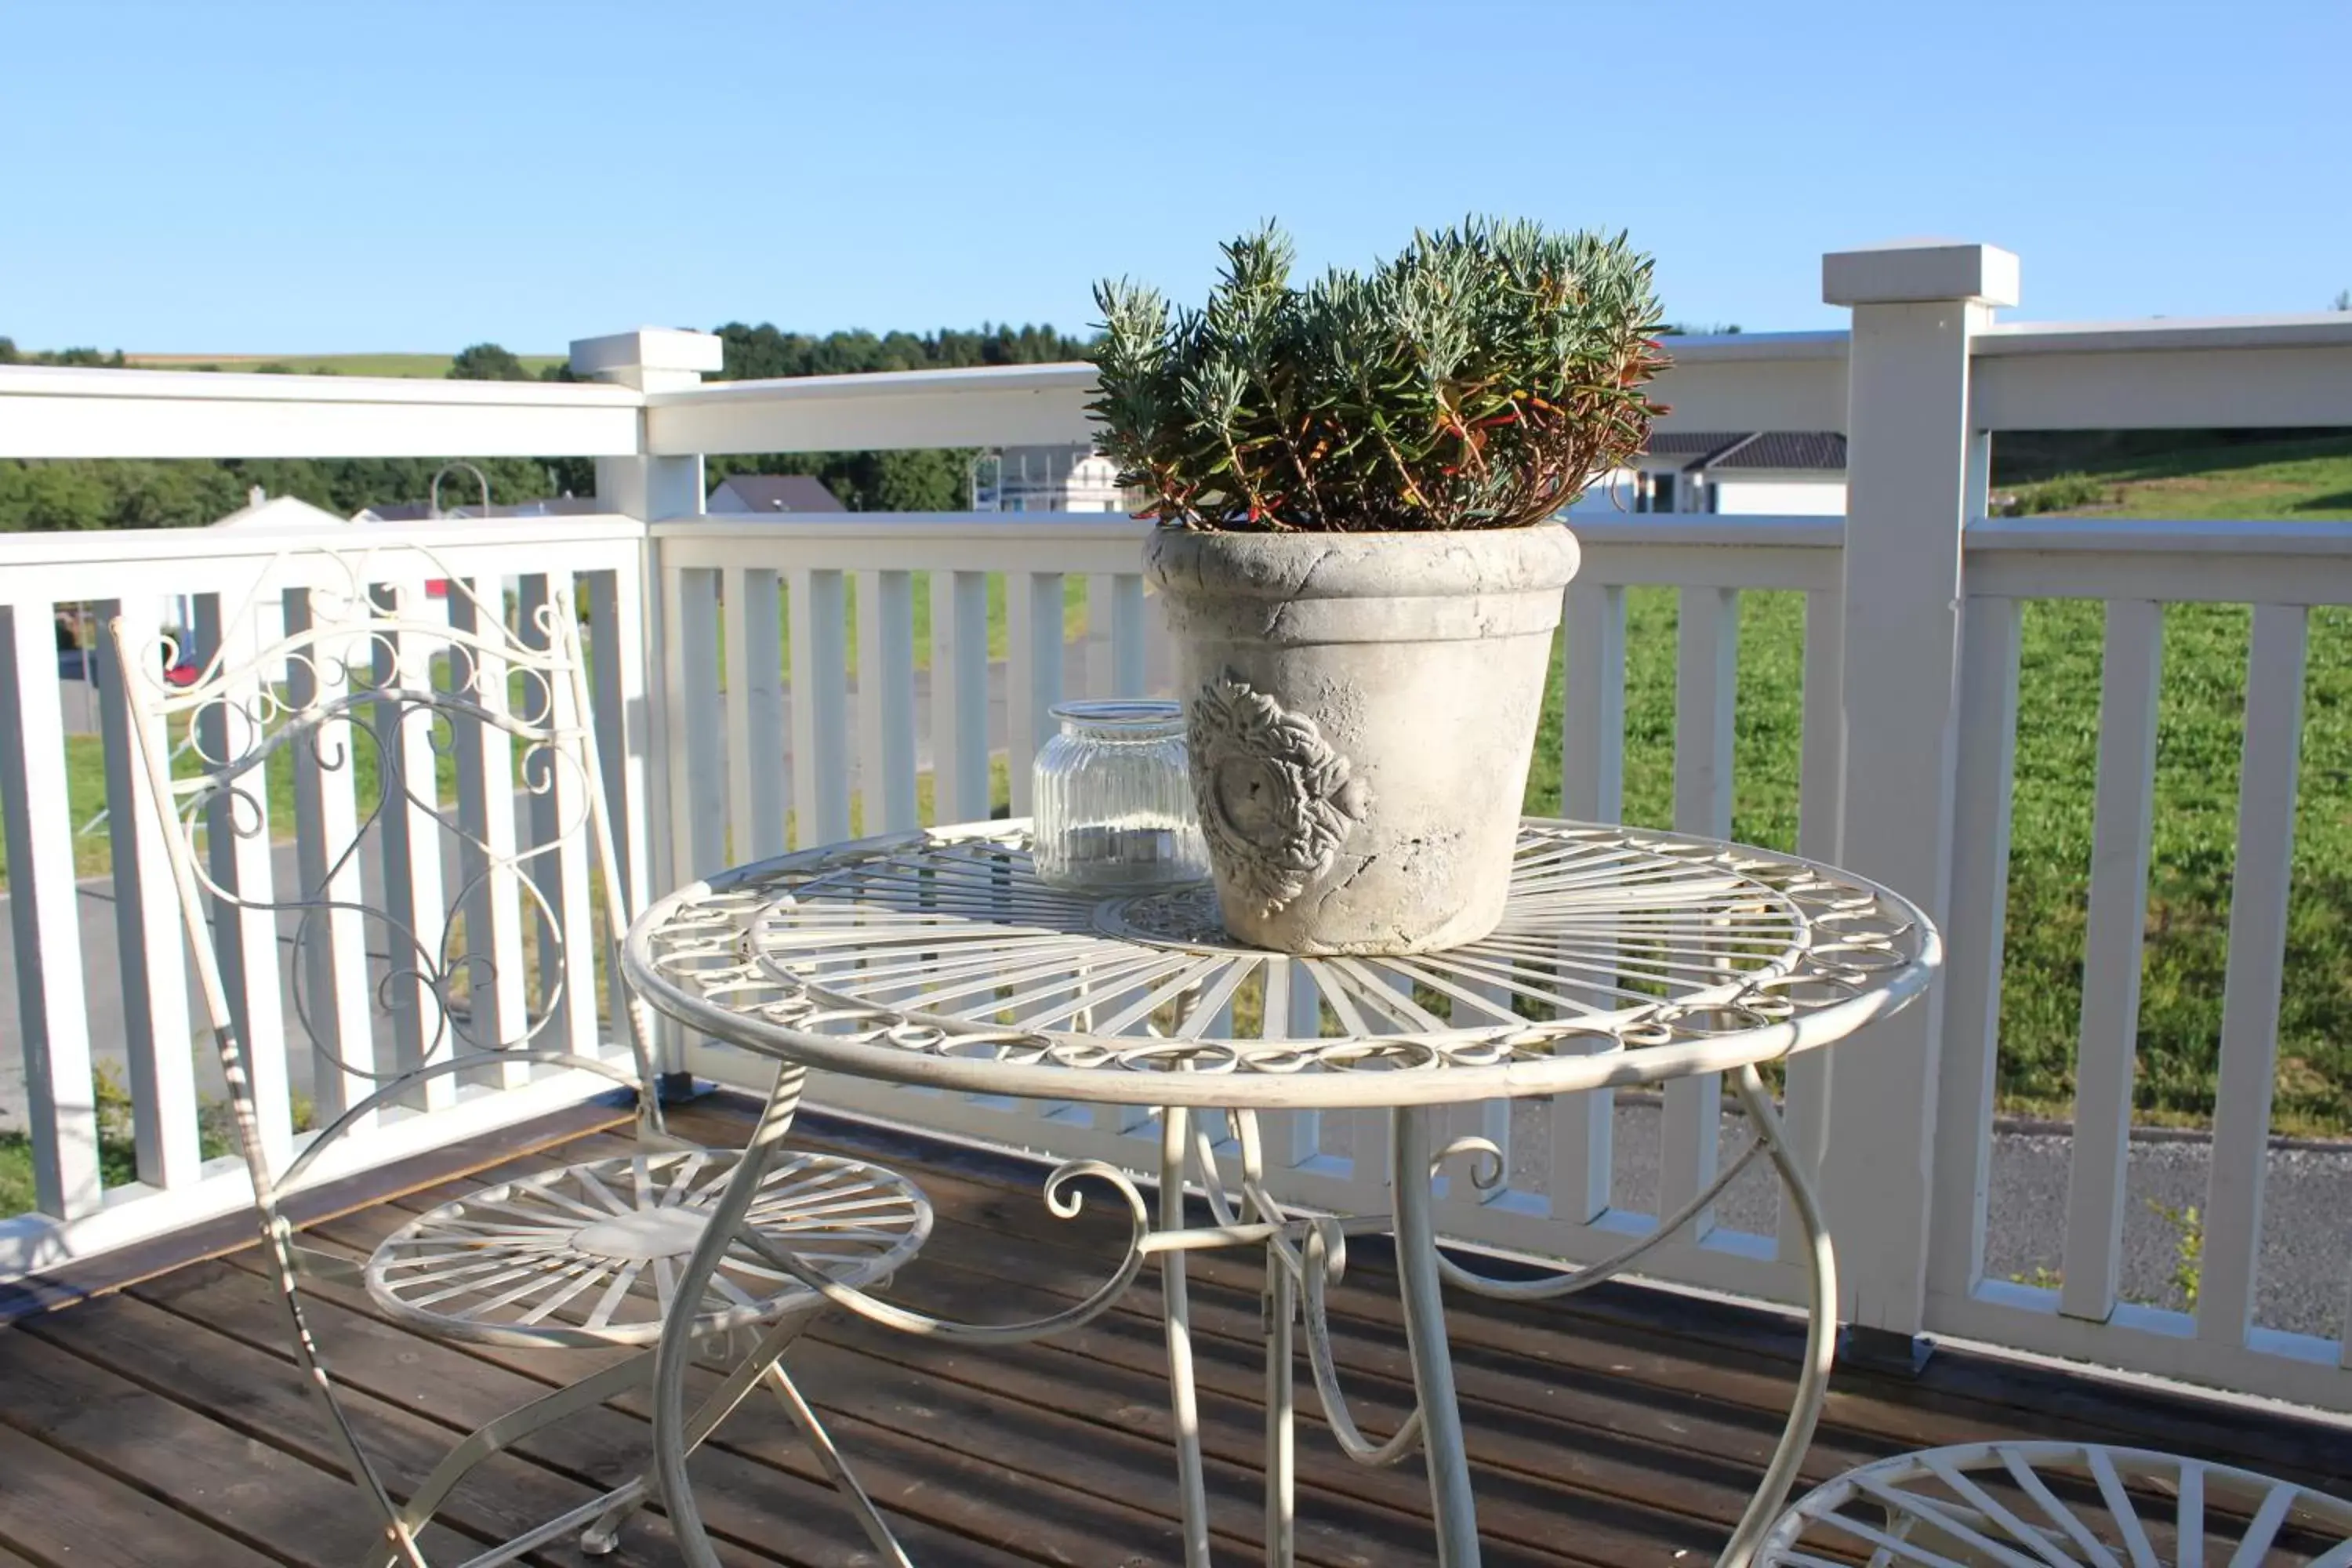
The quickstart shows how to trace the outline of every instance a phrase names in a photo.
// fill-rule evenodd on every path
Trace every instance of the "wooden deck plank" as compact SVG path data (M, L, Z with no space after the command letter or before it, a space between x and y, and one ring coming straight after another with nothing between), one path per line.
M974 1490L1005 1511L1005 1538L1052 1561L1091 1560L1077 1545L1098 1551L1104 1533L1079 1543L1053 1540L1073 1514L1098 1515L1138 1563L1182 1560L1172 1502L1164 1483L1170 1466L1164 1437L1137 1438L1093 1427L1054 1408L1070 1401L1068 1390L1052 1388L1044 1403L1024 1403L1016 1392L992 1385L983 1399L949 1382L893 1364L908 1344L885 1339L885 1355L862 1355L816 1338L795 1346L790 1364L879 1500L892 1479L869 1457L877 1443L893 1436L914 1448L905 1485L926 1494L933 1507L956 1496L953 1471L977 1468ZM1221 1521L1231 1529L1230 1550L1244 1549L1259 1518L1256 1471L1228 1468L1220 1473ZM397 1223L398 1214L353 1215L317 1233L321 1238L362 1250ZM1013 1455L1030 1468L1029 1497L1003 1504L1005 1474L994 1460ZM535 1370L555 1366L548 1353L467 1347L470 1352ZM721 1440L736 1451L763 1453L767 1441L755 1427L730 1424ZM1325 1560L1350 1563L1381 1542L1378 1538L1341 1540ZM624 1398L615 1406L641 1414L641 1401ZM1385 1531L1398 1522L1383 1516L1376 1522ZM799 1462L788 1450L778 1462Z
M1153 1481L1168 1473L1170 1438L1155 1291L1138 1282L1143 1302L1125 1314L1146 1337L1107 1359L1086 1352L1098 1328L1078 1330L1038 1345L992 1348L969 1354L836 1315L819 1325L814 1339L862 1350L878 1365L895 1359L1005 1400L1019 1400L1094 1422L1101 1431L1072 1434L1072 1442L1100 1446L1109 1432L1144 1440L1141 1491L1172 1510L1172 1497ZM1726 1486L1716 1521L1701 1524L1639 1500L1627 1469L1616 1492L1565 1489L1539 1472L1494 1476L1481 1520L1493 1539L1491 1558L1511 1541L1548 1554L1563 1516L1576 1518L1580 1545L1594 1554L1573 1559L1613 1565L1642 1552L1713 1550L1745 1495ZM1300 1446L1302 1553L1319 1534L1343 1560L1378 1550L1400 1532L1419 1535L1423 1491L1416 1468L1370 1470L1353 1465L1309 1435ZM1258 1527L1261 1431L1258 1363L1253 1358L1223 1384L1203 1382L1203 1437L1213 1466L1213 1520L1244 1541ZM1071 1255L1091 1270L1057 1300L1033 1289L1018 1263L1003 1276L945 1271L928 1257L901 1271L892 1296L907 1305L944 1315L1004 1319L1043 1314L1066 1307L1105 1274L1118 1255L1113 1245ZM390 1225L368 1214L326 1227L325 1235L370 1243ZM399 1205L429 1204L437 1194L420 1192ZM1402 1418L1402 1405L1389 1408L1389 1419ZM1239 1347L1255 1359L1256 1344Z
M1101 1513L1100 1524L1133 1538L1138 1563L1181 1561L1173 1531L1150 1531L1148 1515L1106 1501L1121 1494L1055 1488L1042 1516L1035 1497L1019 1500L1025 1476L993 1461L1006 1436L1004 1412L996 1412L1000 1431L962 1461L929 1430L896 1431L865 1418L868 1412L856 1405L824 1412L876 1501L889 1511L903 1499L916 1518L907 1531L910 1550L926 1561L1001 1563L1002 1554L974 1551L952 1538L926 1539L930 1526L962 1530L1054 1562L1077 1547L1098 1548L1102 1533L1063 1541L1068 1515ZM420 1340L372 1317L362 1295L332 1288L322 1293L322 1333L331 1317L331 1351L341 1375L365 1385L435 1383L458 1384L487 1415L614 1357L604 1352L513 1351L487 1346L445 1346ZM793 1520L814 1517L835 1521L848 1551L861 1539L777 1410L756 1399L743 1408L695 1465L711 1528L749 1540L769 1540ZM593 1426L602 1443L641 1462L648 1451L647 1406L642 1396L626 1395L571 1426ZM803 1483L789 1510L721 1526L739 1492L756 1499L771 1480L751 1461L773 1465ZM536 1436L524 1450L542 1458L553 1444L572 1441L568 1427ZM870 1394L892 1369L878 1364L861 1369L851 1381ZM689 1382L689 1399L709 1391L716 1377L698 1370ZM348 1240L355 1218L316 1234L330 1242ZM268 1287L257 1272L243 1289L258 1303ZM379 1352L366 1348L370 1339L408 1342ZM919 1393L910 1407L929 1420L937 1418ZM223 1310L216 1300L201 1306L211 1316ZM252 1324L255 1332L268 1333L266 1320Z
M0 1331L0 1568L88 1562L342 1563L360 1513L284 1349L281 1315L257 1254L247 1249ZM1491 1568L1706 1561L1741 1507L1785 1416L1801 1334L1792 1322L1610 1285L1572 1301L1519 1306L1454 1300L1449 1320ZM1026 1347L984 1347L900 1335L836 1311L795 1346L787 1363L924 1568L1012 1568L1051 1562L1156 1568L1179 1563L1157 1271L1148 1268L1126 1300L1087 1326ZM2352 1441L2341 1432L1965 1356L1939 1357L1921 1379L1842 1370L1805 1479L1906 1447L2027 1433L2118 1438L2238 1458L2346 1490ZM892 1300L945 1316L995 1321L1055 1312L1083 1298L1118 1261L1127 1235L1121 1205L1097 1198L1069 1222L1045 1212L1032 1165L811 1118L794 1140L903 1169L939 1212L932 1240L891 1286ZM408 1485L467 1429L624 1352L515 1351L436 1342L388 1320L362 1290L314 1290L314 1321L371 1444L397 1486ZM866 1561L865 1542L777 1407L757 1395L694 1462L700 1500L729 1562L812 1564ZM1193 1255L1192 1295L1212 1520L1220 1563L1259 1562L1262 1260L1239 1251ZM461 1491L436 1543L438 1562L631 1478L647 1456L646 1401L635 1393L525 1440ZM1300 1559L1319 1568L1424 1563L1433 1552L1418 1462L1376 1472L1348 1463L1329 1440L1301 1365ZM406 1173L397 1192L312 1226L320 1244L359 1257L416 1212L499 1178L629 1148L596 1113ZM1384 1431L1409 1407L1410 1381L1392 1279L1378 1245L1362 1247L1331 1300L1335 1345L1359 1418ZM717 1098L677 1108L672 1129L717 1145L738 1142L749 1126L741 1101ZM666 1522L651 1510L625 1534L622 1567L673 1560ZM11 1295L0 1309L65 1299L91 1288L91 1275ZM91 1521L126 1521L92 1554ZM534 1561L584 1563L566 1542ZM689 1397L718 1376L696 1368Z
M1686 1397L1664 1411L1650 1401L1582 1388L1567 1380L1528 1376L1523 1363L1498 1369L1473 1355L1458 1359L1456 1367L1472 1458L1483 1468L1520 1471L1527 1479L1559 1488L1562 1509L1587 1496L1661 1501L1674 1510L1727 1528L1736 1520L1779 1435L1779 1420L1766 1417L1734 1425L1720 1407ZM1202 1388L1253 1406L1262 1386L1264 1355L1254 1332L1259 1317L1255 1296L1199 1289L1192 1292L1196 1373ZM1357 1333L1335 1335L1335 1348L1347 1370L1346 1388L1359 1419L1375 1432L1391 1431L1412 1406L1410 1370L1404 1345ZM1160 1367L1157 1289L1139 1280L1131 1310L1117 1311L1053 1342L1054 1348L1154 1376ZM1821 1479L1868 1456L1824 1448L1813 1462ZM1301 1415L1318 1426L1316 1395L1305 1390ZM922 1279L937 1279L948 1266L944 1258L926 1264ZM1008 1296L1019 1287L1005 1281L996 1290Z
M1617 1386L1621 1409L1668 1405L1665 1419L1686 1429L1662 1455L1586 1433L1591 1413L1579 1410L1567 1426L1640 1501L1667 1501L1719 1532L1728 1527L1787 1411L1798 1334L1786 1331L1787 1356L1756 1358L1750 1346L1728 1348L1623 1321L1622 1313L1588 1311L1582 1303L1478 1308L1457 1316L1456 1353L1475 1366L1484 1330L1497 1330L1490 1385L1496 1392L1528 1383L1530 1361L1544 1368L1547 1395L1557 1395L1559 1377L1581 1375ZM989 1235L991 1257L1003 1258L1003 1237L1017 1235L1022 1245L992 1289L1045 1284L1073 1300L1096 1280L1124 1238L1113 1205L1097 1205L1076 1222L1046 1216L1024 1173L980 1178L928 1163L917 1173L943 1217L924 1258L901 1279L919 1279L957 1253L956 1229L967 1222ZM2045 1417L2022 1415L2015 1405L1922 1391L1913 1384L1846 1373L1803 1475L1808 1482L1897 1448L1996 1436L2040 1435L2049 1430ZM1195 1278L1217 1277L1229 1288L1230 1342L1246 1360L1221 1368L1213 1355L1214 1334L1204 1329L1201 1371L1205 1381L1221 1375L1241 1399L1255 1401L1256 1265L1237 1253L1197 1258ZM1332 1300L1343 1342L1352 1323L1388 1337L1385 1344L1401 1371L1401 1329L1391 1283L1376 1269L1360 1269ZM1524 1462L1541 1478L1564 1457L1570 1492L1625 1499L1605 1475L1578 1474L1576 1444L1535 1447ZM1158 1368L1157 1299L1148 1272L1120 1310L1149 1321L1129 1364ZM678 1130L719 1142L740 1136L743 1122L732 1108L685 1108ZM1489 1461L1509 1468L1539 1434L1511 1424L1508 1396ZM1051 1342L1051 1348L1084 1352L1116 1317ZM1677 1468L1694 1464L1714 1470L1708 1494L1696 1493ZM1465 1390L1475 1450L1486 1418L1475 1392ZM2237 1451L2233 1438L2208 1434L2207 1447L2220 1458ZM2131 1438L2127 1423L2092 1429L2084 1436ZM1196 1307L1213 1306L1217 1287L1196 1289ZM1745 1447L1755 1469L1721 1463ZM1357 1368L1362 1342L1343 1352ZM404 1202L423 1205L437 1195L421 1192ZM802 1140L824 1147L821 1133Z
M69 1563L89 1568L271 1568L278 1563L208 1525L26 1434L0 1424L0 1546L23 1556L0 1554L0 1564Z
M592 1352L539 1352L551 1375L541 1380L507 1371L488 1347L447 1345L412 1333L357 1307L365 1299L331 1286L313 1292L318 1329L338 1378L353 1390L402 1398L409 1406L446 1424L438 1439L444 1448L464 1431L616 1357ZM740 1444L698 1456L695 1465L709 1525L717 1535L792 1563L831 1563L866 1549L864 1538L813 1462L795 1450L790 1474L741 1462ZM624 1402L543 1430L517 1446L518 1457L585 1483L580 1494L538 1511L542 1518L585 1499L587 1485L608 1489L637 1475L650 1459L650 1436L642 1413ZM248 1261L248 1255L137 1289L138 1293L262 1349L274 1350L281 1336L267 1277L231 1265ZM950 1535L933 1535L919 1519L906 1530L911 1552L929 1548L940 1561L976 1568L1004 1568L1010 1559ZM860 1472L885 1507L889 1501L867 1466ZM754 1404L742 1415L748 1424L765 1415L765 1406ZM673 1560L656 1551L649 1561Z
M862 1350L878 1363L894 1357L993 1394L1060 1409L1147 1443L1146 1477L1166 1474L1169 1440L1156 1292L1148 1276L1116 1315L1127 1334L1109 1335L1107 1320L1039 1344L961 1356L836 1316L819 1326L814 1337ZM1576 1560L1615 1564L1649 1552L1712 1551L1737 1518L1755 1472L1723 1472L1702 1506L1654 1507L1651 1497L1662 1479L1563 1424L1553 1423L1553 1436L1574 1434L1614 1485L1595 1486L1541 1458L1511 1470L1510 1443L1527 1435L1523 1426L1483 1444L1484 1454L1503 1469L1483 1479L1482 1521L1497 1550L1506 1541L1550 1551L1563 1517L1578 1521ZM908 1305L946 1315L1012 1318L1059 1310L1086 1293L1116 1259L1124 1227L1111 1221L1100 1228L1100 1246L1024 1247L1000 1274L987 1270L1005 1251L997 1234L971 1232L949 1216L916 1264L902 1271L893 1295ZM1244 1539L1257 1527L1260 1368L1254 1287L1231 1312L1248 1319L1220 1344L1203 1343L1203 1394L1204 1439L1213 1466L1214 1520ZM1310 1432L1301 1442L1302 1531L1311 1539L1319 1525L1333 1532L1330 1549L1354 1554L1371 1545L1329 1521L1367 1506L1399 1517L1372 1521L1384 1533L1420 1532L1421 1483L1413 1467L1374 1471L1351 1465ZM965 1204L997 1199L968 1184L940 1182L927 1169L921 1178L945 1216ZM1410 1386L1391 1382L1375 1414L1391 1425L1406 1409ZM1067 1268L1057 1297L1031 1279L1043 1258L1047 1270ZM1018 1216L1060 1232L1067 1228L1039 1209ZM400 1207L429 1204L444 1194L425 1191L402 1199ZM956 1270L941 1264L952 1253L981 1266ZM375 1219L363 1215L328 1230L332 1235ZM1700 1448L1668 1457L1687 1464L1704 1461ZM1314 1401L1310 1393L1302 1399L1310 1428ZM1016 1215L996 1215L1008 1230Z
M279 1562L307 1568L341 1568L361 1559L373 1531L348 1481L22 1331L0 1335L0 1381L10 1422L25 1434L148 1492L182 1512L197 1517ZM436 1528L429 1545L437 1557L462 1558L479 1548L453 1531Z
M325 1418L290 1363L135 1298L115 1297L23 1326L25 1333L109 1368L187 1407L207 1411L245 1436L338 1475L331 1504L340 1519L357 1516L361 1494L343 1481L325 1435ZM482 1543L507 1539L593 1499L601 1489L502 1455L486 1462L452 1498L443 1518ZM395 1496L406 1497L463 1433L446 1430L394 1404L356 1394L344 1404L362 1443ZM676 1559L656 1522L657 1543L635 1540L604 1562L649 1568ZM265 1286L255 1292L257 1314L284 1322ZM422 1392L423 1380L413 1375L408 1386Z
M2352 1482L2352 1426L2298 1420L2263 1409L1947 1349L1915 1377L1841 1365L1824 1417L1827 1431L1849 1434L1870 1451L1885 1452L2002 1436L2042 1436L2061 1427L2085 1440L2139 1444L2261 1468L2341 1492ZM1448 1315L1457 1357L1482 1346L1504 1360L1527 1358L1547 1367L1579 1367L1634 1387L1670 1395L1696 1390L1758 1412L1783 1414L1802 1341L1801 1324L1776 1314L1746 1311L1613 1281L1569 1300L1543 1303L1480 1302ZM1088 1216L1064 1223L1043 1214L1033 1178L1006 1161L933 1152L919 1176L936 1202L957 1183L996 1193L968 1218L1050 1249L1080 1245ZM1376 1246L1331 1300L1335 1320L1402 1334L1394 1287ZM1196 1297L1203 1280L1226 1282L1255 1299L1257 1266L1234 1253L1195 1254L1192 1268ZM683 1135L709 1138L740 1123L743 1111L723 1100L684 1109ZM862 1156L887 1161L895 1152L887 1134L857 1142ZM820 1125L795 1134L811 1148L829 1146ZM1106 1215L1092 1216L1105 1238L1121 1228Z
M1462 1346L1465 1405L1549 1415L1624 1439L1674 1442L1695 1453L1762 1466L1777 1436L1793 1377L1759 1377L1759 1400L1749 1405L1693 1393L1685 1363L1657 1357L1657 1383L1642 1387L1617 1345L1595 1346L1591 1367L1557 1367L1554 1382L1535 1383L1517 1356L1483 1352L1473 1341ZM1043 1293L1020 1310L1046 1312L1077 1300L1098 1280L1123 1241L1123 1226L1097 1211L1097 1225L1050 1219L1034 1194L1003 1193L926 1169L920 1177L940 1215L939 1226L908 1278L921 1279L943 1265L960 1271L976 1299L1030 1289ZM1232 1265L1233 1279L1195 1283L1195 1325L1211 1354L1201 1370L1243 1397L1255 1397L1258 1383L1259 1268L1237 1253L1218 1260ZM1358 1275L1333 1293L1335 1343L1349 1366L1386 1377L1400 1389L1409 1376L1401 1328L1386 1277ZM1843 1442L1833 1422L1822 1448L1825 1474L1902 1446L1864 1434ZM1160 1302L1153 1276L1148 1270L1115 1313L1142 1322L1151 1354L1158 1354ZM1050 1342L1063 1348L1084 1349L1095 1330L1082 1330ZM1008 1251L1003 1239L1024 1225L1031 1228L1018 1252ZM1578 1383L1598 1392L1589 1402L1577 1399ZM1576 1320L1569 1317L1560 1331L1572 1339ZM1013 1307L1000 1300L999 1312L1012 1316Z
M509 1158L565 1142L586 1132L630 1122L632 1112L607 1095L518 1126L499 1129L428 1151L380 1170L364 1172L300 1190L284 1205L289 1216L302 1224L377 1204L399 1191L457 1180ZM249 1247L255 1244L256 1222L250 1210L241 1207L213 1219L24 1280L0 1284L0 1326L122 1288L194 1261Z

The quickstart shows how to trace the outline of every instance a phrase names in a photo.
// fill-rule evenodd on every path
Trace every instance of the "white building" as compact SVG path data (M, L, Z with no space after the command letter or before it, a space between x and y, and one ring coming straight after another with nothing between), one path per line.
M726 478L710 491L705 505L709 514L732 516L790 513L839 513L846 508L819 479L809 475L766 475L740 474Z
M250 487L247 505L211 522L207 528L250 532L277 532L315 534L318 531L341 528L375 520L365 511L348 521L302 500L292 496L268 497L262 486ZM276 606L265 606L256 611L257 626L266 642L283 633L283 618ZM194 626L194 605L192 596L177 595L173 606L177 626L187 631ZM238 605L223 605L223 615L235 615Z
M1117 465L1086 443L1068 446L1006 447L1000 453L994 510L1005 511L1119 512L1128 509L1118 481ZM980 510L988 510L984 486L976 496Z
M262 487L257 485L250 488L247 505L207 524L209 528L247 531L305 531L346 526L345 520L298 498L288 496L268 497Z
M1845 437L1834 432L1663 432L1654 435L1648 450L1594 485L1570 510L1570 517L1617 513L1709 513L1757 515L1843 515L1845 510Z

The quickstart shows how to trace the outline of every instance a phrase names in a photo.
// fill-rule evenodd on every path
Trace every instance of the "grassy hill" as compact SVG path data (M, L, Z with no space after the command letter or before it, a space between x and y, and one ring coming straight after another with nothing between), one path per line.
M2217 441L2200 433L2188 443L2166 433L2137 432L2123 436L2053 435L1995 438L1996 489L2014 495L2025 510L2084 516L2181 520L2297 521L2352 520L2352 435L2335 432L2279 439Z
M131 366L142 368L249 372L273 366L292 374L429 378L445 378L452 363L452 356L445 353L362 353L306 355L226 354L145 354L131 353L124 356ZM546 366L563 363L566 355L518 355L524 366L535 374Z

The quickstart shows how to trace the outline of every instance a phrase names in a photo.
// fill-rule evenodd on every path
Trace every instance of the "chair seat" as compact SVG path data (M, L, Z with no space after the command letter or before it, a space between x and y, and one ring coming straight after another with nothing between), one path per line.
M2283 1566L2339 1568L2352 1562L2352 1503L2301 1485L2225 1466L2149 1450L2053 1441L1970 1444L1905 1454L1849 1471L1803 1497L1775 1521L1755 1560L1758 1568L1844 1568L1859 1560L1875 1568L1919 1564L2042 1568L2048 1563Z
M366 1266L367 1289L387 1315L440 1337L526 1347L645 1345L656 1342L678 1278L740 1156L731 1150L642 1152L572 1165L488 1187L421 1215L381 1244ZM844 1285L864 1287L884 1279L915 1255L931 1229L931 1208L916 1185L887 1169L846 1158L797 1152L774 1155L748 1212L747 1226ZM729 1249L705 1293L697 1331L709 1335L815 1307L822 1300L740 1241Z

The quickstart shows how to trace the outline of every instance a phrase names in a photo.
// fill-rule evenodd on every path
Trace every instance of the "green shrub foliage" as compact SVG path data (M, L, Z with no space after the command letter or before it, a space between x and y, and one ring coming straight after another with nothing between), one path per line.
M1225 245L1223 276L1204 308L1170 308L1157 291L1123 279L1097 286L1106 331L1092 353L1099 371L1098 443L1162 523L1215 531L1391 531L1525 526L1550 517L1645 444L1656 406L1643 389L1664 361L1650 260L1618 236L1550 234L1533 223L1473 219L1454 229L1420 233L1401 255L1361 274L1336 268L1301 289L1291 286L1292 244L1274 226Z

